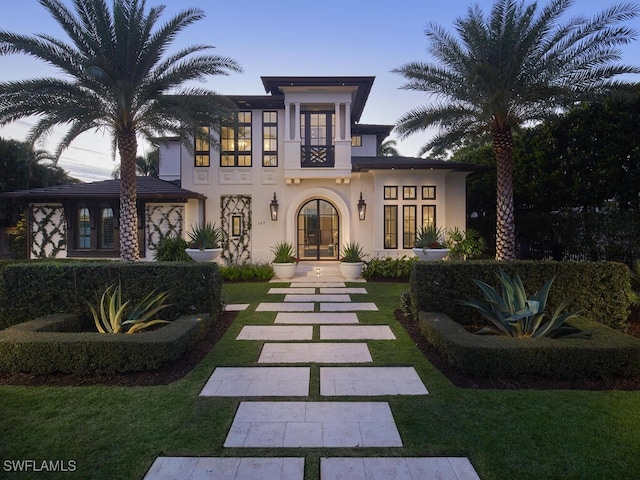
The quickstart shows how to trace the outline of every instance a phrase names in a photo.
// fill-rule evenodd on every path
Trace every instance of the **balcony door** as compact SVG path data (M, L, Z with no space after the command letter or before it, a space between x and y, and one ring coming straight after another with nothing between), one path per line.
M298 257L302 260L337 260L339 255L340 238L339 231L339 216L335 207L326 200L314 199L304 204L299 211L297 221L297 239Z
M301 139L301 167L333 167L335 163L335 157L333 139L335 128L335 113L331 112L302 112L300 117Z

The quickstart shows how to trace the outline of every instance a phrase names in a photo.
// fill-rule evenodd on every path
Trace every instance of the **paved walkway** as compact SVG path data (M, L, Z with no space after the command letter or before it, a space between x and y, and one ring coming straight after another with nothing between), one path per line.
M379 397L400 395L428 395L428 391L413 367L394 367L374 366L366 340L394 341L395 337L388 325L361 325L356 312L377 310L375 303L367 301L367 287L348 287L338 278L295 278L288 287L272 287L269 294L285 295L284 301L257 304L256 311L277 312L273 325L245 325L237 336L236 341L264 341L256 367L217 367L201 391L200 396L235 397L248 400L241 401L223 446L227 448L301 448L298 457L200 457L160 457L156 459L144 480L199 479L234 480L304 480L305 448L352 449L371 447L391 449L403 446L401 433L396 426L388 401L379 401ZM327 457L320 458L320 480L423 480L428 479L455 480L479 480L478 476L468 459L459 457ZM333 401L334 397L378 397L376 401ZM312 364L319 365L319 382L311 382ZM243 311L251 305L227 305L228 311ZM307 401L310 395L327 397L327 401ZM288 397L280 400L265 401L263 397ZM319 391L311 391L313 385L319 385ZM299 397L300 401L291 401L291 397Z

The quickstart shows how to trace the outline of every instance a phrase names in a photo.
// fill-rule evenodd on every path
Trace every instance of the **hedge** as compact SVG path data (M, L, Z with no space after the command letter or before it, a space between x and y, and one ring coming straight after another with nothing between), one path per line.
M463 373L485 378L515 378L522 375L538 375L552 378L573 379L604 378L640 375L640 339L622 333L598 323L586 320L572 321L572 325L592 332L592 338L577 338L555 339L546 338L526 339L472 334L442 313L420 312L418 321L421 331L425 338L439 350L448 363Z
M222 280L216 263L96 262L81 262L32 261L4 266L0 271L0 329L53 313L67 313L83 316L90 316L85 300L95 304L108 286L119 281L122 285L123 300L131 299L134 305L154 289L172 292L168 301L173 305L163 311L163 316L174 318L184 315L207 313L215 319L219 313L222 285Z
M21 372L35 374L61 373L84 374L109 374L156 369L181 357L189 347L202 338L209 326L211 320L209 315L199 316L193 315L183 316L159 329L131 334L104 334L88 332L77 332L83 322L78 316L70 314L53 314L14 326L0 331L0 372Z
M565 299L571 299L569 310L579 310L584 318L621 330L626 329L629 312L630 272L626 265L614 262L565 262L543 261L510 261L506 262L488 261L442 261L438 262L416 262L412 268L410 286L413 314L416 319L419 312L442 312L460 324L486 323L475 310L460 304L460 300L467 296L482 299L482 293L472 280L479 279L498 289L499 284L496 274L501 267L511 276L519 273L528 294L533 294L542 287L547 280L556 276L548 298L548 309L552 311Z

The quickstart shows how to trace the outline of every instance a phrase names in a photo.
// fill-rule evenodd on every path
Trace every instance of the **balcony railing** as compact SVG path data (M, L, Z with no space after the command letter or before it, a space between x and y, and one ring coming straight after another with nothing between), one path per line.
M334 146L303 145L301 148L301 167L334 167L335 163L335 153Z

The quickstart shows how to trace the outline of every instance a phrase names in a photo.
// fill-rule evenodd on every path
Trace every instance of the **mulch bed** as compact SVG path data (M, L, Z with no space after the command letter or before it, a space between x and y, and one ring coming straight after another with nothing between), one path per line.
M587 390L640 390L640 376L632 377L621 377L601 379L571 380L561 380L535 376L525 376L514 379L484 379L462 373L450 366L433 346L427 342L420 332L417 322L404 316L399 308L394 313L396 319L401 323L416 345L433 365L455 385L460 388L481 389L526 389L543 390L564 389ZM640 338L640 323L632 323L627 333Z
M71 386L94 385L131 386L142 386L165 385L173 382L183 377L193 369L206 356L217 341L221 338L237 316L237 312L223 312L207 333L206 337L199 341L194 347L190 348L182 358L157 370L152 371L107 375L84 375L62 374L35 375L22 373L14 374L8 374L0 373L0 384L36 386Z

